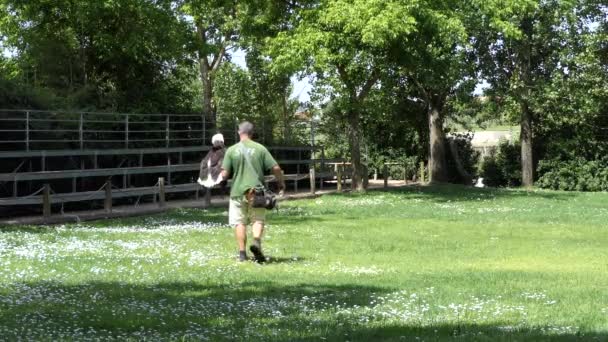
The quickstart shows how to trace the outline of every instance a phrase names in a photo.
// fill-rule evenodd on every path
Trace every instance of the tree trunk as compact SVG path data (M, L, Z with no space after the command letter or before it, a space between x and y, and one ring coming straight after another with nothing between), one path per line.
M289 99L288 87L285 87L282 98L282 104L283 126L283 140L286 141L290 136L289 126L290 124L290 114L288 108L288 97Z
M352 190L360 192L365 190L363 178L364 176L364 167L361 161L360 136L359 127L359 115L358 111L351 109L348 114L349 130L349 143L351 152L352 174Z
M520 138L521 142L521 153L522 175L522 185L525 187L532 187L533 185L534 170L533 161L533 152L532 121L532 116L528 105L524 100L521 104L521 134Z
M214 110L212 101L213 97L213 80L206 56L200 59L200 74L202 85L202 105L203 113L211 122L215 123L216 119L215 110Z
M468 185L468 186L472 185L472 181L473 179L471 175L466 170L458 152L457 143L455 138L451 138L449 141L450 150L455 163L456 168L464 185Z
M205 49L201 49L198 53L200 74L201 84L202 82L202 107L203 115L216 125L216 116L215 109L213 105L213 94L214 68L219 67L219 63L215 66L215 61L209 62L209 56L205 53ZM199 40L202 45L208 45L207 41L206 30L201 23L197 23L196 27ZM217 57L221 59L222 55Z
M428 114L429 121L430 141L429 175L429 181L432 183L443 182L447 182L447 168L445 146L445 134L443 128L443 120L441 113L442 105L441 105L434 101L429 101Z

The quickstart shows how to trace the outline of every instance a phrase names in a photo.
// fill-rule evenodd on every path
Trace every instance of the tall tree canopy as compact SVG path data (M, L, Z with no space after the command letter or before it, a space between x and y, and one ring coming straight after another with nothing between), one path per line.
M171 1L141 1L137 0L113 1L97 1L39 0L35 1L1 0L0 5L2 16L0 27L6 39L5 43L15 49L19 72L12 76L31 86L51 88L57 96L68 97L67 106L129 111L177 111L183 109L170 105L171 101L182 102L172 95L187 95L178 91L191 87L184 77L190 62L189 55L184 50L188 37L185 23L176 16Z
M579 12L582 2L574 0L560 0L538 1L526 0L524 1L487 1L480 4L481 11L492 13L492 20L487 20L485 16L480 17L482 21L476 34L478 56L481 62L483 76L491 86L489 93L498 101L505 103L512 103L518 107L521 136L522 185L529 187L534 183L534 125L540 125L545 113L540 104L547 101L547 97L554 93L548 89L553 79L565 76L576 67L563 58L574 55L577 35L581 35L589 28L580 21ZM564 49L568 52L565 56Z
M608 124L608 7L597 0L307 0L278 1L250 0L110 0L88 1L58 0L0 0L0 108L72 109L134 112L199 113L225 127L233 127L235 120L249 118L264 128L265 142L294 143L301 141L293 131L296 108L304 104L322 120L322 130L336 157L350 157L353 167L353 187L364 190L368 163L393 158L428 160L430 179L439 183L455 179L449 171L455 156L454 139L446 135L467 114L482 122L488 112L505 124L520 124L523 185L532 186L536 162L542 159L595 158L605 152ZM293 76L314 78L312 103L302 104L291 97ZM474 94L475 85L488 82L483 98ZM244 61L235 57L244 53Z
M415 20L410 14L412 5L408 6L398 1L369 1L361 0L351 1L341 0L333 1L325 0L309 6L305 5L294 11L294 28L280 33L271 43L271 53L276 70L303 70L317 77L319 87L328 89L328 97L340 104L344 121L348 123L348 133L351 158L353 166L353 188L363 190L363 178L367 177L361 156L361 121L362 109L369 94L377 83L387 64L387 54L386 47L391 45L394 39L412 32L415 27Z

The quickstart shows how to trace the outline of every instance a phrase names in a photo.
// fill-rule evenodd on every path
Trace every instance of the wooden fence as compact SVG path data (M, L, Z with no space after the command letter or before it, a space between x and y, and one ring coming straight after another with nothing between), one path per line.
M50 214L50 205L74 202L104 201L104 207L111 208L114 200L137 196L137 204L142 196L150 196L153 201L158 201L167 194L181 193L198 199L200 187L197 182L200 159L211 148L206 144L212 134L222 130L207 123L203 116L164 114L66 113L34 111L0 111L0 195L0 207L21 206L43 207L43 214ZM304 181L310 184L313 191L316 187L323 188L324 181L335 178L336 173L327 166L343 160L326 160L323 147L314 145L314 123L308 123L310 138L309 144L304 146L272 146L268 148L287 171L286 178L294 190L298 191L298 183ZM237 140L236 130L233 126L229 131L223 132L228 145ZM162 135L154 137L138 138L141 133ZM269 176L266 182L273 182L274 178ZM103 130L99 125L111 125Z

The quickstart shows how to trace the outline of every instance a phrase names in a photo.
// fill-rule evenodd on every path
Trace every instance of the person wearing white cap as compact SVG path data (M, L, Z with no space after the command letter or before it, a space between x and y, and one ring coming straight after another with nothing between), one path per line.
M201 162L198 183L204 187L209 189L221 183L225 184L226 183L221 174L222 168L221 168L225 152L224 139L223 134L219 133L212 136L212 147Z

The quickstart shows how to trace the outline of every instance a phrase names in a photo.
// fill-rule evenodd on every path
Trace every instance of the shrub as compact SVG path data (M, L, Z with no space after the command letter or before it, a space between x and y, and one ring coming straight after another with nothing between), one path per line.
M480 177L482 177L485 185L493 187L501 187L505 186L509 187L513 187L521 185L521 166L520 147L519 143L512 144L505 140L500 142L495 152L483 159L480 168Z
M473 147L471 143L473 136L472 134L453 134L446 139L446 159L448 172L449 182L454 183L463 183L470 185L471 180L476 177L477 173L478 165L480 154ZM459 159L467 175L465 175L458 170L457 163L451 149L450 141L454 141Z
M586 160L582 158L578 158L570 160L544 160L539 163L538 172L540 176L537 182L537 186L548 189L571 191L608 191L608 156L594 160Z
M383 174L384 163L397 163L388 166L388 173L390 178L402 180L404 176L404 165L405 167L405 175L408 179L412 179L416 174L418 166L417 164L418 158L414 156L407 156L404 151L392 148L388 148L379 153L370 153L368 157L368 169L371 173L375 168L378 172L378 176L383 178Z

